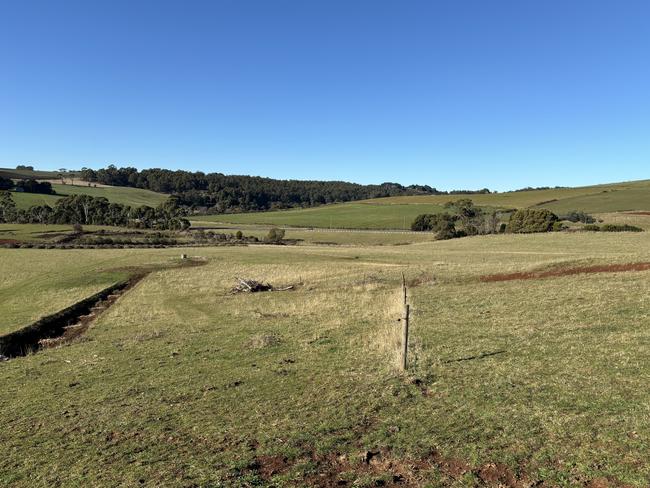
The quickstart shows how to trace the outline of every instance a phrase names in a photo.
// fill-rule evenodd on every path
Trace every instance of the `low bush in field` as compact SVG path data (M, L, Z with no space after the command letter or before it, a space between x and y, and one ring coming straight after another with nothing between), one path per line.
M588 224L588 225L583 226L581 230L585 231L598 232L601 230L599 225L592 224Z
M601 226L601 231L606 232L643 232L643 229L633 225L625 224L620 225L616 224L605 224Z
M518 210L512 214L508 227L508 231L512 233L532 233L549 232L554 230L554 225L558 220L558 216L546 209L532 209L522 209Z
M582 211L578 211L574 210L565 215L561 215L559 218L560 220L564 220L576 223L580 222L586 224L592 224L596 222L596 219L592 216Z
M285 234L285 230L283 229L275 228L271 228L268 234L265 239L267 242L274 243L280 243L283 241Z
M582 230L586 231L599 232L597 231L606 232L643 232L643 229L636 226L631 225L627 224L605 224L601 226L590 224L582 227Z

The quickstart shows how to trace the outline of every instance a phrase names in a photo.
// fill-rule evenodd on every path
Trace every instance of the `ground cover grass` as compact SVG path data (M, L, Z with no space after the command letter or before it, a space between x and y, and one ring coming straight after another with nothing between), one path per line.
M57 195L51 195L20 192L11 192L11 195L18 208L27 209L33 206L44 205L54 206L61 196Z
M398 246L335 247L295 246L195 249L186 252L208 258L206 267L159 271L149 276L97 320L82 342L0 364L0 377L6 393L0 397L0 481L18 486L74 485L76 479L92 485L197 486L330 486L342 480L353 486L374 486L379 481L428 486L473 486L485 482L494 463L502 463L511 475L552 486L576 486L597 479L603 487L618 481L645 487L650 477L650 419L645 391L650 371L647 361L650 272L579 275L517 282L481 283L478 278L487 274L602 263L650 262L648 234L561 234L492 236ZM28 260L34 268L63 256L78 262L109 260L144 263L174 259L175 249L155 250L0 250L0 263L8 269ZM394 370L401 272L412 284L412 364L406 378ZM236 276L282 284L305 283L292 292L228 295ZM380 453L371 464L362 463L360 454L369 450Z

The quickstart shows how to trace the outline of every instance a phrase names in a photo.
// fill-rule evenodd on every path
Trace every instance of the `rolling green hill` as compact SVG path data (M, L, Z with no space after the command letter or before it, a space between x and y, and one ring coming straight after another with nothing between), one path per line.
M154 207L165 201L169 195L138 188L110 186L101 185L96 187L87 186L85 182L78 180L74 171L69 172L64 175L66 184L60 183L60 173L56 171L47 171L0 168L0 176L16 180L29 178L50 181L57 195L49 195L13 192L12 195L18 207L25 208L35 205L54 205L59 198L74 194L83 194L95 197L105 197L111 202L137 207L144 205Z
M443 206L436 204L397 204L389 205L357 202L351 203L329 205L305 209L297 209L269 212L265 212L203 216L195 220L219 222L249 224L270 224L300 227L379 229L409 229L411 223L418 214L425 213L438 213L444 211Z
M13 192L12 195L18 207L23 208L28 208L34 205L54 205L58 199L71 194L84 194L96 197L105 197L111 202L137 207L144 205L154 207L165 201L168 195L163 194L141 189L125 187L90 187L78 185L64 185L55 183L51 186L56 191L56 195L49 195Z
M560 214L575 210L580 210L591 213L606 213L640 210L650 210L650 180L629 182L583 187L484 194L455 195L405 196L373 199L359 202L338 204L306 209L297 209L269 212L215 215L204 217L196 220L219 222L249 224L269 224L287 226L316 227L386 229L406 229L417 214L442 212L445 202L466 198L473 200L476 205L504 209L531 207L543 207Z

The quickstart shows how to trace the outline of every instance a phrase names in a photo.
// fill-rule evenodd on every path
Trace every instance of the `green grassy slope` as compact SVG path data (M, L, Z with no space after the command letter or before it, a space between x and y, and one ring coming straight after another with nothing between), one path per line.
M559 214L572 210L580 210L591 213L615 212L640 210L645 211L650 210L650 186L647 188L638 188L612 189L598 193L565 198L543 205L543 207Z
M524 486L609 486L588 481L605 477L614 485L646 486L650 471L650 418L647 414L648 347L650 332L642 325L650 313L650 272L580 275L534 281L482 283L476 279L483 274L528 270L551 266L650 260L650 233L620 235L582 234L503 235L385 248L253 247L186 250L210 260L206 267L168 270L152 274L124 296L92 326L82 341L0 364L0 484L21 487L85 485L164 486L342 486L379 486L401 478L409 486L496 486L486 475L498 462L501 470L528 478ZM122 263L172 260L178 250L87 250L45 251L0 249L1 276L20 279L24 265L33 277L42 269L66 277L65 266L101 270ZM404 376L394 371L402 273L421 285L411 288L411 370ZM280 284L305 282L291 292L229 295L235 275ZM32 304L33 292L15 287L13 308L42 311L42 304ZM361 452L382 451L371 464L361 463ZM52 300L64 298L66 286L52 286ZM0 300L0 317L10 309L5 300ZM67 274L73 286L79 278Z
M220 222L250 224L271 224L302 227L380 229L384 228L395 229L410 229L410 224L419 213L438 213L444 211L443 206L436 204L419 204L415 205L405 204L386 205L367 202L361 203L347 203L304 209L297 209L269 212L237 214L227 214L211 216L201 216L199 220Z
M441 205L448 201L463 198L471 198L477 205L510 208L517 208L537 206L548 206L550 202L555 200L562 201L585 196L591 196L597 200L599 196L615 191L630 194L630 201L625 203L624 207L631 205L638 205L637 210L645 210L648 205L648 198L638 198L645 192L650 193L650 180L642 180L640 181L626 182L582 187L497 193L489 194L458 195L410 196L375 199L366 201L375 204L420 204L425 203ZM628 208L620 208L620 210L628 210Z
M113 202L131 206L140 206L145 205L154 207L168 199L168 195L144 189L125 187L106 186L100 187L91 187L80 185L70 185L52 184L53 188L59 195L82 194L98 197L104 197Z
M477 205L486 207L505 208L542 207L560 213L576 210L581 210L592 213L615 212L633 210L650 210L650 180L585 187L486 194L460 195L410 196L382 198L306 209L240 214L220 215L201 217L201 220L245 224L266 224L311 227L360 228L381 228L400 229L407 228L418 214L441 212L446 202L463 198L470 198Z
M64 185L55 183L51 186L56 191L56 195L45 195L13 192L12 195L17 205L21 208L28 208L33 205L41 205L46 204L51 206L61 197L73 194L84 194L96 197L103 197L108 199L109 201L135 207L145 205L154 207L168 199L168 195L163 194L141 189L125 187L91 187L79 185Z

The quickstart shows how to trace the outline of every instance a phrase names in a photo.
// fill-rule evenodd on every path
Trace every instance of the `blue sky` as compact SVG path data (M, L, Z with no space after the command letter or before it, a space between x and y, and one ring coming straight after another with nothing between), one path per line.
M442 189L487 187L500 190L532 185L573 185L650 178L650 28L650 2L645 1L325 0L104 1L0 1L0 165L33 164L39 168L126 165L303 179L331 179L373 183L386 181L426 184Z

